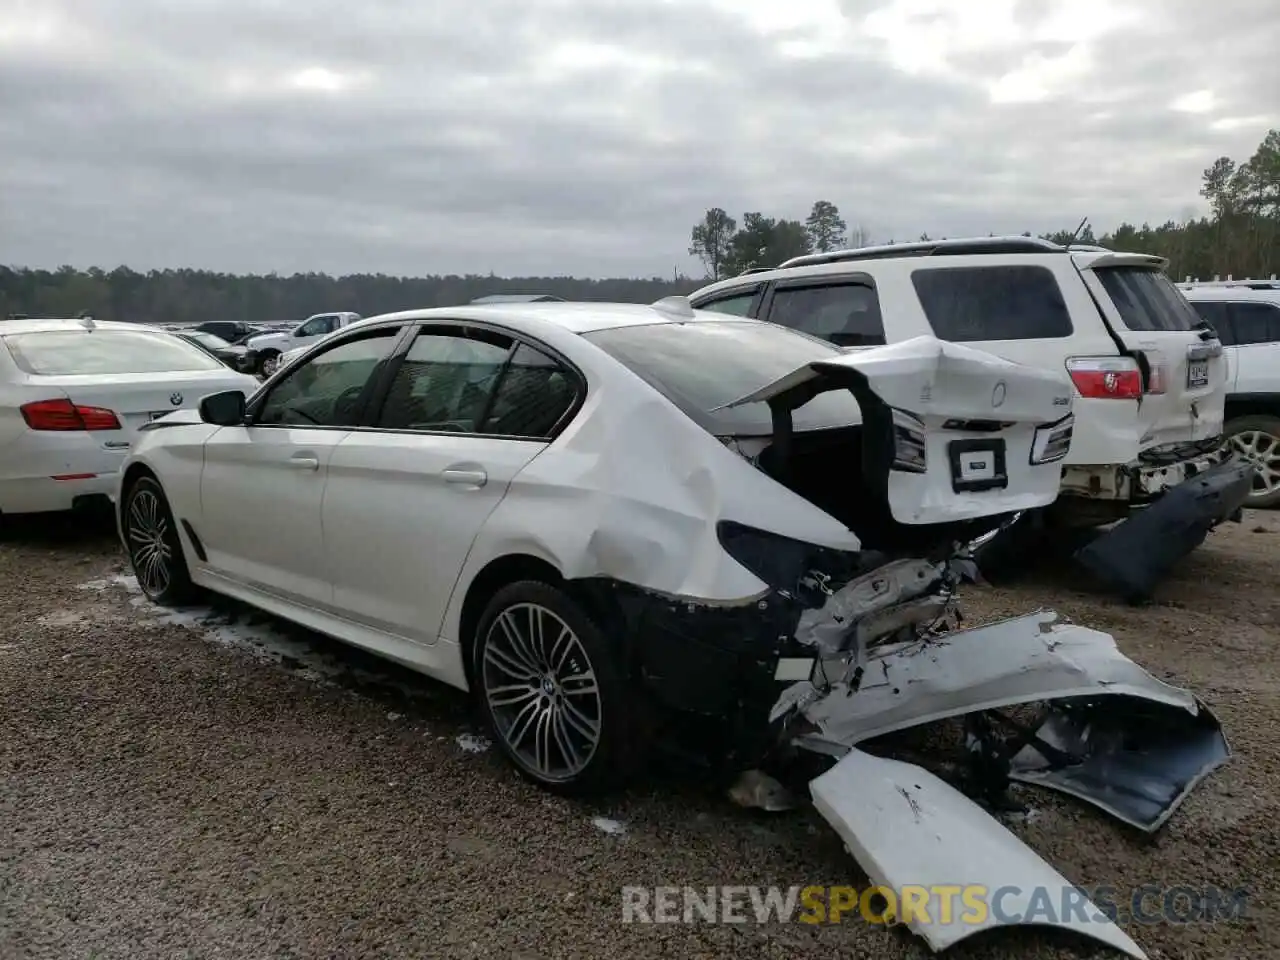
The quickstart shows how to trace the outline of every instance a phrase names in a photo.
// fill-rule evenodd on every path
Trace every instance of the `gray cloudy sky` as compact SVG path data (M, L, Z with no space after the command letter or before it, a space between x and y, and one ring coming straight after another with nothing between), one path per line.
M1200 172L1218 155L1246 158L1280 117L1280 8L1271 0L483 0L434 4L405 0L0 0L0 264L203 267L230 271L649 275L696 269L686 254L690 227L711 205L802 218L815 198L830 199L875 239L1065 228L1087 214L1100 232L1120 221L1177 219L1198 210Z

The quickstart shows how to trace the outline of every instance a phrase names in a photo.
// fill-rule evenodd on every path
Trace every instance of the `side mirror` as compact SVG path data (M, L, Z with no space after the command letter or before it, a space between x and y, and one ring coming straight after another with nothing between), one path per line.
M246 398L240 390L229 390L207 396L201 399L198 408L202 422L220 426L232 426L241 425L245 422L246 410Z

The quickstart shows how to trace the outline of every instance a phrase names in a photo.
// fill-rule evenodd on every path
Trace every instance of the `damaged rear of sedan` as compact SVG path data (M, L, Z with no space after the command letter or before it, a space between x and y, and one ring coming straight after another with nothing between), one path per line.
M473 691L505 755L524 776L547 789L576 793L620 783L657 743L687 751L727 775L766 768L798 752L830 767L809 785L816 805L876 883L979 883L1033 890L1066 882L954 785L881 749L885 734L961 717L980 799L996 803L1011 780L1071 793L1147 831L1159 827L1190 788L1228 755L1219 724L1190 693L1164 684L1121 655L1110 637L1042 613L962 631L956 589L974 567L961 546L1054 499L1072 431L1071 388L1065 378L928 336L853 352L766 322L695 313L682 298L647 306L549 303L442 308L377 317L333 337L266 384L254 398L207 397L199 417L168 418L134 447L122 476L120 524L142 587L157 602L178 602L193 584L229 594ZM306 466L276 488L281 498L254 510L266 487L249 472L264 455ZM980 928L917 922L914 927L939 949ZM1102 919L1077 928L1140 956L1132 941Z

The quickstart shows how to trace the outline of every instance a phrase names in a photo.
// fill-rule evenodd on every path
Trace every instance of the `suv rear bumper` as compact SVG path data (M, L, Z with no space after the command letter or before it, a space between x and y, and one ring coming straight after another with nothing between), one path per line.
M1166 491L1156 499L1078 551L1075 558L1100 580L1131 600L1147 599L1157 584L1179 560L1201 544L1210 530L1226 519L1239 520L1243 504L1251 491L1255 468L1250 462L1233 458L1194 475Z
M1140 459L1124 465L1068 465L1063 468L1061 495L1106 501L1117 501L1135 506L1144 505L1191 479L1214 469L1228 461L1232 454L1223 447L1221 437L1191 445L1174 454L1161 457L1147 453Z

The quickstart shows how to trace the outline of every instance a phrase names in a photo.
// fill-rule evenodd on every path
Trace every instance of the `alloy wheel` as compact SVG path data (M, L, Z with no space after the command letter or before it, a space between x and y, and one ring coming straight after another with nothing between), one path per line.
M1251 499L1258 499L1272 495L1280 490L1280 439L1270 433L1259 430L1247 430L1232 435L1228 441L1229 448L1254 465L1256 470L1250 495Z
M140 586L148 596L155 597L164 593L171 584L173 575L172 563L173 555L168 540L169 527L166 512L157 493L149 489L140 489L132 495L127 513L126 536L131 560Z
M536 777L547 782L566 782L580 775L589 765L600 743L603 713L599 685L585 648L576 633L554 612L538 604L522 603L509 606L494 620L484 640L481 681L497 734L502 737L511 754Z

